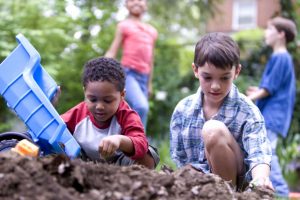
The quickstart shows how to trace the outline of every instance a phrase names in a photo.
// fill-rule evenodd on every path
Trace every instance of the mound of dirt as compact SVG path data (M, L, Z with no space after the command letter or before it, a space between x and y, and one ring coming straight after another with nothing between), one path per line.
M146 200L150 199L169 200L190 200L197 199L230 200L234 199L241 200L273 199L272 192L263 188L258 188L252 191L237 193L232 190L228 183L224 181L216 175L200 173L189 167L182 168L173 172L169 170L154 171L136 165L128 167L122 167L100 163L85 162L79 159L73 160L69 160L62 156L53 156L38 158L32 158L24 157L12 152L0 153L0 199L18 199L27 200L40 199L44 200L49 199L79 200L83 199L98 200Z

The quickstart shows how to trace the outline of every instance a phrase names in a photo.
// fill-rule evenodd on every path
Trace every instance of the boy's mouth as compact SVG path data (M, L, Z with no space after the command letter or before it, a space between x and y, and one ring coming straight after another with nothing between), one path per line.
M96 118L101 118L105 117L106 114L103 112L98 112L94 114L98 117Z
M131 7L133 8L131 9L142 9L141 6L137 5L135 5Z
M221 93L211 92L209 93L214 96L218 96L222 94Z

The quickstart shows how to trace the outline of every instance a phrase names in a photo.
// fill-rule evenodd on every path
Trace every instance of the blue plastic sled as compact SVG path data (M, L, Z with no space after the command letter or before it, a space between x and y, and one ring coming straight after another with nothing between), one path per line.
M13 109L18 116L26 125L30 130L29 132L34 142L37 143L45 154L54 153L63 153L72 158L74 158L78 156L80 152L80 146L68 130L64 122L53 106L50 101L55 94L56 93L57 85L51 77L44 69L40 63L40 55L24 36L19 33L16 37L19 44L13 51L0 65L0 93L4 98L11 109Z

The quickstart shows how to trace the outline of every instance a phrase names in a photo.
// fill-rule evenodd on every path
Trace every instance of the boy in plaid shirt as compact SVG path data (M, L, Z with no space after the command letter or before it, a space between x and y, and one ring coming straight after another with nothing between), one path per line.
M232 183L237 189L241 189L247 182L273 189L272 185L269 178L271 155L271 147L267 138L264 120L258 108L249 99L239 92L233 82L239 75L241 68L239 57L239 49L236 43L228 36L222 33L208 33L196 44L194 62L192 66L195 77L199 80L200 86L196 93L181 100L176 107L173 113L170 126L170 150L171 156L178 167L186 165L190 165L194 168L205 173L213 173Z

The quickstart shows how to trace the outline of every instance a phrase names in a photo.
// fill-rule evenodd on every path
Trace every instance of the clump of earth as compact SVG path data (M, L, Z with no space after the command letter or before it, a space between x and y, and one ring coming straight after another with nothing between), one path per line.
M127 167L123 167L101 163L86 162L79 159L70 160L63 156L59 155L35 158L25 157L19 155L13 152L2 152L0 156L0 199L7 199L30 200L39 199L46 200L50 199L79 200L87 199L92 200L151 200L192 200L196 199L227 200L242 200L273 199L273 194L270 190L258 187L251 190L240 193L233 190L228 182L222 180L219 176L211 174L203 174L189 167L185 167L173 171L166 167L158 171L152 170L136 165Z

